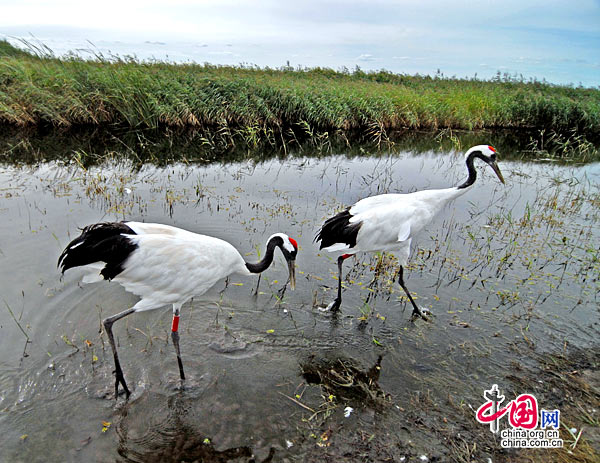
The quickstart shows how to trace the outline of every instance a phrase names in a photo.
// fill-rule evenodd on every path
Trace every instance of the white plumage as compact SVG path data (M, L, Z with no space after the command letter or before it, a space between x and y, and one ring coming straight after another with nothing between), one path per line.
M295 240L282 233L277 233L268 238L265 256L259 263L247 263L231 244L220 239L161 224L149 224L137 222L121 222L117 223L98 223L84 228L80 236L74 239L65 249L59 258L58 264L64 272L70 268L81 266L86 268L91 272L84 276L83 281L89 283L106 279L119 283L128 291L140 297L139 302L129 309L103 321L114 354L116 373L115 394L118 394L118 385L122 384L128 397L129 392L122 373L112 333L112 323L134 312L156 309L168 305L173 305L172 336L177 355L181 379L185 379L180 355L178 327L180 310L183 304L194 296L202 295L217 282L235 273L248 275L266 270L272 264L275 248L279 248L288 262L290 284L293 290L295 283L294 264L298 246Z
M409 257L411 240L415 235L427 225L448 202L464 193L468 189L458 190L454 188L439 190L425 190L407 194L388 194L365 198L352 206L349 210L351 216L349 224L362 224L358 232L355 246L351 248L346 242L342 244L345 248L336 248L339 243L324 249L330 252L338 250L345 250L349 254L354 254L361 251L366 252L394 251L401 265L406 265Z
M156 234L136 235L125 235L138 246L138 250L130 255L122 272L112 279L121 285L128 291L142 298L133 308L135 311L155 309L170 304L183 304L194 296L203 294L217 282L234 273L250 275L250 272L238 251L230 243L208 236L182 233L177 235Z
M400 268L400 284L405 291L413 306L413 313L422 316L422 311L418 308L407 289L403 279L403 266L407 265L410 254L411 239L421 230L451 201L464 194L473 187L477 174L473 164L475 159L479 159L490 165L503 184L504 180L496 162L496 150L488 145L477 145L468 150L465 157L469 178L462 184L454 188L424 190L406 194L386 194L365 198L327 220L316 236L316 241L320 241L320 248L330 252L339 251L345 252L338 259L339 277L337 298L327 307L336 311L341 303L342 264L345 259L359 252L393 251L399 260Z

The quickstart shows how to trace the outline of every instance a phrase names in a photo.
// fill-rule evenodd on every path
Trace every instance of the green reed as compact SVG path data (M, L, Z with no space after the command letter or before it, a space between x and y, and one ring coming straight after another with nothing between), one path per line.
M389 131L401 129L484 129L499 128L544 130L565 136L578 136L596 139L600 136L600 91L596 88L576 88L520 79L500 74L491 80L447 78L440 74L434 77L397 74L385 71L371 72L323 69L262 68L247 66L219 66L207 64L179 64L141 61L133 58L96 55L92 60L73 56L58 59L44 46L27 44L29 48L24 51L0 40L0 123L18 126L50 126L67 128L105 125L136 128L182 127L242 131L255 143L255 137L284 135L288 137L306 137L308 133L325 131L358 133L368 139L385 140Z

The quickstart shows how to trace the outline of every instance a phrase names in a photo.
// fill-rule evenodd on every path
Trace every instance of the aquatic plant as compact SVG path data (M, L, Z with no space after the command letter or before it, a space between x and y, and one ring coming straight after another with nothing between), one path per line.
M18 126L49 126L67 128L87 126L142 128L175 128L210 129L221 134L229 134L232 145L235 136L254 146L259 139L278 140L302 140L312 136L326 145L330 136L337 133L354 133L379 145L389 144L389 132L400 129L465 129L502 128L552 131L562 137L585 137L596 140L600 135L600 89L560 86L538 81L527 81L504 75L490 81L397 74L386 71L364 72L359 69L336 71L324 68L274 69L249 66L220 66L208 64L180 64L141 61L134 58L97 55L92 60L73 55L57 59L44 45L29 44L25 51L0 41L0 123Z

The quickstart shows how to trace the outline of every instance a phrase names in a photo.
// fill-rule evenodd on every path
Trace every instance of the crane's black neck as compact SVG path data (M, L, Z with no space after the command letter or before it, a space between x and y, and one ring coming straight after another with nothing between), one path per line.
M457 189L464 189L473 185L477 178L477 171L474 166L474 159L477 158L484 160L483 155L480 151L475 151L470 153L466 160L466 163L469 175L466 181L457 187Z
M274 251L277 246L283 244L283 240L279 237L275 237L270 240L267 244L266 252L264 258L260 261L256 263L246 263L247 269L252 273L260 273L266 270L272 263L274 255Z

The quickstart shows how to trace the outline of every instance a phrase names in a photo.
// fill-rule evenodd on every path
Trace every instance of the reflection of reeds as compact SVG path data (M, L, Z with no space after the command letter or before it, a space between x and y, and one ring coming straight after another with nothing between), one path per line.
M74 56L57 59L45 46L27 43L28 51L19 50L4 42L0 42L0 122L16 125L50 125L64 127L92 125L115 125L138 128L177 127L203 128L209 127L243 139L252 147L262 138L272 143L283 133L291 139L338 131L357 131L378 144L387 143L390 130L405 128L424 129L534 128L552 130L564 137L572 131L577 136L597 137L600 133L600 91L596 89L574 88L533 81L527 82L505 75L489 81L401 75L388 72L336 71L318 68L312 69L282 70L190 64L178 65L160 62L142 62L133 58L97 55L91 61Z
M5 307L6 307L9 313L19 328L20 330L26 338L27 342L31 342L29 336L15 316L11 308L8 303L4 300Z
M546 137L546 129L539 130L538 136L531 139L528 148L536 157L569 158L575 157L580 161L584 162L595 158L598 153L597 149L583 134L578 134L576 130L572 130L568 134L561 134L552 129Z
M13 312L9 304L3 299L6 308L18 327L25 337L26 338L21 360L26 357L28 357L28 355L26 351L28 344L32 342L29 336L25 330L20 323L21 315L18 320L17 318Z

